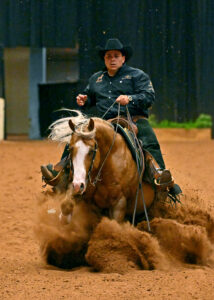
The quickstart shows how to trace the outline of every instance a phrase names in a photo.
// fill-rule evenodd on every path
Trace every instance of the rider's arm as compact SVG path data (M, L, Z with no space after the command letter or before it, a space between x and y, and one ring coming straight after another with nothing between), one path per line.
M148 75L142 71L137 69L133 77L133 87L134 85L133 91L134 91L132 95L131 94L132 100L132 104L138 107L138 108L147 109L151 107L154 102L155 98L155 93L150 79Z
M86 87L83 92L83 94L87 95L87 100L85 104L85 106L89 106L89 107L94 105L96 104L96 100L95 93L93 91L91 80L90 81L91 77L89 80L89 81L88 85Z

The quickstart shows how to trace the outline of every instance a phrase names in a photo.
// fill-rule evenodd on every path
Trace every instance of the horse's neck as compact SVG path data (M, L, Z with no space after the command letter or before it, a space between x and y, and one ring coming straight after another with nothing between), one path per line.
M102 124L100 127L100 125L96 127L96 140L98 144L100 151L106 153L106 149L107 150L111 147L112 143L117 141L117 136L115 136L116 134L112 128L106 124Z

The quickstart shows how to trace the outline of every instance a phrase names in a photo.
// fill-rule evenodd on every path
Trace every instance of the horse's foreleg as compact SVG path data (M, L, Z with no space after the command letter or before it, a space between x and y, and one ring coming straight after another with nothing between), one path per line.
M69 224L71 221L72 216L73 212L74 204L72 200L71 199L68 199L64 200L61 204L61 212L59 216L59 218L62 224Z
M116 221L120 223L123 222L124 219L126 214L127 202L126 198L124 196L120 198L116 205L111 208L110 211L110 218L115 219Z

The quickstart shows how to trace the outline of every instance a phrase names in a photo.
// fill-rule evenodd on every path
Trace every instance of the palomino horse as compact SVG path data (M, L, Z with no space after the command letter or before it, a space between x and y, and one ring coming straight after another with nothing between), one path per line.
M63 141L69 143L72 177L73 177L72 186L72 193L74 197L82 199L87 202L91 202L97 205L101 210L108 211L109 216L119 222L123 221L126 215L131 216L135 210L137 214L143 213L145 206L149 207L153 201L155 196L151 185L145 182L141 185L143 186L144 203L142 197L142 193L138 193L137 200L136 196L139 184L139 176L137 166L127 145L123 137L114 131L112 124L100 118L87 118L79 112L75 111L79 115L75 117L61 119L52 124L50 138L54 140Z

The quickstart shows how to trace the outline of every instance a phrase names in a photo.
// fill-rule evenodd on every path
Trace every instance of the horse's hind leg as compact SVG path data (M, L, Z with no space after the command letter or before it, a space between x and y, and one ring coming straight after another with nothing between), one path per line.
M119 223L123 222L126 214L127 202L126 198L123 195L119 200L114 206L110 208L109 212L110 218L114 219Z

